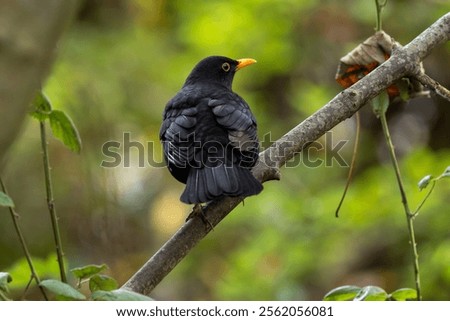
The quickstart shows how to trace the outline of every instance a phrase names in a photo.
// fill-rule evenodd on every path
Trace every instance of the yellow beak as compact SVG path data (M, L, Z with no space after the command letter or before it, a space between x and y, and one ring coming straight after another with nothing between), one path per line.
M236 71L237 71L249 65L253 64L257 62L255 59L249 58L244 58L240 59L237 59L238 63L237 68L236 66Z

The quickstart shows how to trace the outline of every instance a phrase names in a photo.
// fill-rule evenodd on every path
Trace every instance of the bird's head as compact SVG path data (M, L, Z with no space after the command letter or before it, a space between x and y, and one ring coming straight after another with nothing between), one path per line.
M185 85L191 85L197 83L216 83L225 86L231 90L232 83L235 73L239 70L251 64L256 63L256 60L249 58L238 59L236 60L221 56L210 56L200 61L191 72L186 80Z

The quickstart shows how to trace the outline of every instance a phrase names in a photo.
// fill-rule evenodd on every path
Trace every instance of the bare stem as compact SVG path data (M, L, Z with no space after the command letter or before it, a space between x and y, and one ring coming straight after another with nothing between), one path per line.
M340 209L343 203L347 193L353 174L355 166L356 158L358 152L358 148L360 137L360 126L361 128L359 112L355 112L356 125L356 129L355 140L352 157L349 171L348 173L346 185L345 184L344 190L337 208L335 212L335 217L338 218Z
M375 0L376 6L376 14L377 12L376 18L377 16L376 25L376 31L381 31L382 29L382 23L381 14L383 9L386 5L387 4L387 0L384 0L384 2L381 2L381 0Z
M406 194L404 188L404 184L403 184L399 166L395 153L395 149L393 144L391 138L387 122L385 113L381 113L380 117L382 128L386 141L390 156L394 169L399 188L400 194L406 217L409 234L410 243L413 256L413 259L415 282L417 294L417 300L422 300L421 293L420 277L419 262L419 257L417 249L417 245L415 239L413 220L415 215L410 211Z
M45 178L46 191L47 195L47 205L49 210L53 233L54 235L54 240L56 248L57 258L59 266L60 274L61 281L67 283L64 264L64 256L62 248L62 244L61 239L58 222L58 218L56 212L53 195L52 181L51 179L49 159L47 141L46 130L44 121L40 121L41 142L43 154L43 158Z
M433 191L436 184L436 180L434 180L432 181L432 185L429 189L428 192L422 201L418 206L416 210L413 213L414 216L416 216L419 212Z
M30 252L29 251L25 240L20 228L18 220L19 215L15 211L11 206L9 209L13 223L15 229L17 234L25 256L31 273L31 277L35 279L40 290L45 299L45 300L49 300L44 290L40 285L40 279L35 269ZM0 177L0 184L4 193L8 195L5 185Z

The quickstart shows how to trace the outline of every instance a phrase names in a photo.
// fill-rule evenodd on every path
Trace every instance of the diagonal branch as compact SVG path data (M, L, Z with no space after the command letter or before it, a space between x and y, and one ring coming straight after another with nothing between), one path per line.
M338 94L327 104L283 136L267 149L260 153L260 160L253 170L254 176L262 182L280 178L279 168L310 144L341 122L350 117L370 100L395 81L406 76L417 76L420 72L420 63L434 48L450 39L450 13L447 13L413 40L407 46L395 48L392 57L354 85ZM150 258L122 287L129 290L148 295L171 270L185 257L194 246L210 232L212 227L217 225L224 218L244 199L238 198L223 197L208 204L204 210L204 215L211 224L205 224L199 216L195 217L184 224L161 249Z

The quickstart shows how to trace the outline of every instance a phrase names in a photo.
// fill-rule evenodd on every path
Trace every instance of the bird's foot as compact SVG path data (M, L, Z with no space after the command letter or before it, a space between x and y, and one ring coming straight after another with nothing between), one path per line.
M203 206L200 204L195 204L192 211L188 216L186 219L186 222L193 218L198 216L201 218L205 225L209 225L209 226L213 231L213 226L209 220L207 218L203 210Z

